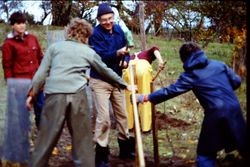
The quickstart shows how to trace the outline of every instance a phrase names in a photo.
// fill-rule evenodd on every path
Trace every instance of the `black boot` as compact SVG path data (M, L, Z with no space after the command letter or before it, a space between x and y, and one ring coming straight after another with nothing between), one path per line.
M109 167L108 159L109 153L109 147L104 147L100 146L97 142L95 150L96 151L95 160L95 166L98 167Z
M122 159L133 159L135 158L135 154L134 149L135 151L135 145L134 145L135 143L133 137L132 139L128 138L130 139L124 140L118 139L119 148L120 150L119 157Z
M135 138L133 137L129 137L129 142L131 155L132 154L136 155L135 154Z

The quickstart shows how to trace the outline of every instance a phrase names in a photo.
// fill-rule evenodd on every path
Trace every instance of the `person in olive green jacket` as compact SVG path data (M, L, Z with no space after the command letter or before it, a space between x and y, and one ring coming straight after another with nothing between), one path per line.
M40 66L32 81L32 86L26 102L28 108L32 108L32 101L36 96L40 88L44 85L45 98L46 98L41 118L40 130L37 139L33 153L32 153L30 165L32 167L43 167L47 166L50 155L58 140L62 131L65 122L67 122L68 128L72 137L72 142L75 166L95 167L93 140L90 118L90 109L88 100L86 87L88 83L88 78L85 71L93 67L99 74L103 76L113 85L121 89L127 89L127 84L116 73L105 65L95 51L87 45L88 39L92 32L92 26L87 21L77 18L73 18L66 28L66 40L52 44L47 50Z

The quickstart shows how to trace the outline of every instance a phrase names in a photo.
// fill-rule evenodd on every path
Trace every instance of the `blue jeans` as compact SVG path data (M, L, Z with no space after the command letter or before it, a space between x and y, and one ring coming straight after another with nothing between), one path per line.
M30 150L29 141L29 137L28 135L30 131L30 122L29 117L30 115L25 104L26 104L26 100L28 91L31 84L31 79L12 78L8 78L7 81L7 108L5 125L4 132L4 136L2 158L8 161L19 163L27 163L29 160Z
M216 157L210 156L208 156L198 155L196 159L197 167L215 167L216 165L215 166Z

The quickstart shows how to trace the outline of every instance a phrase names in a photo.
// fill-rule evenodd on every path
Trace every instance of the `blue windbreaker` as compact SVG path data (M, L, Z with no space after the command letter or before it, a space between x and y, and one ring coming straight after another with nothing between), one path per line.
M119 58L116 54L117 50L127 45L127 41L124 33L120 26L116 24L113 25L113 32L111 33L106 30L99 24L99 25L94 28L94 32L93 33L89 39L89 43L91 47L92 47L101 58L104 63L110 68L113 69L120 77L122 74L122 69L119 65L119 64L122 59L120 55ZM90 76L94 78L104 80L105 82L105 78L103 76L99 75L97 71L93 69L91 69ZM125 55L125 60L128 64L129 59L129 55Z
M219 61L206 59L207 58L203 51L200 50L195 52L184 62L183 67L185 71L180 75L178 80L175 83L156 91L149 95L149 101L155 104L157 104L186 92L192 90L195 95L204 109L204 117L197 149L198 154L203 155L215 155L217 151L225 148L227 152L236 149L243 150L245 145L246 126L239 102L234 92L241 84L241 80L239 76L233 72L234 71L225 64Z

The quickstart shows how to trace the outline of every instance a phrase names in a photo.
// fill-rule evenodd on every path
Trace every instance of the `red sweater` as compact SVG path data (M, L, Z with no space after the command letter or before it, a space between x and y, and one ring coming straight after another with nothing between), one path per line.
M40 64L43 57L43 54L40 46L37 39L34 35L28 34L27 31L22 39L20 36L14 36L14 33L8 34L7 38L6 38L2 48L2 64L4 72L4 77L5 79L10 78L27 78L32 79Z
M138 59L142 59L146 60L151 64L156 58L154 54L155 49L156 50L159 50L159 48L154 46L150 48L150 49L142 51L137 55ZM130 60L131 60L135 59L135 55L134 54L130 56Z

